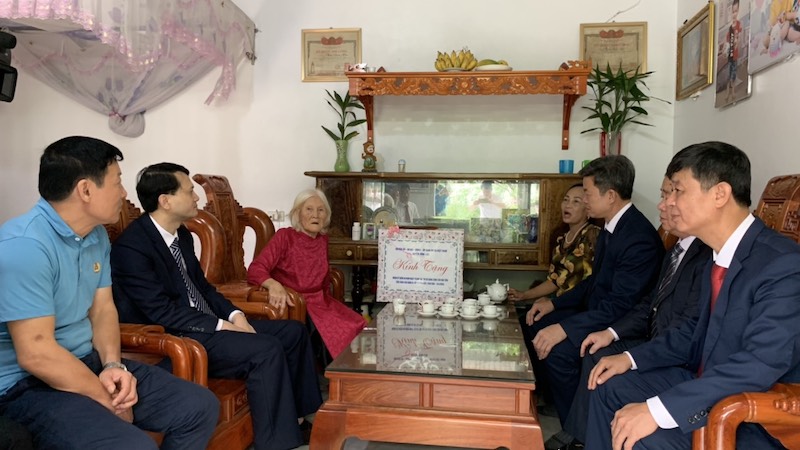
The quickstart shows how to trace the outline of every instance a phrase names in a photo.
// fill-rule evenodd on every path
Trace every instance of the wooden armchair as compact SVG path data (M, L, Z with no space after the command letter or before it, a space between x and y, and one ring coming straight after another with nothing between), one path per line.
M120 324L123 357L154 364L166 357L170 358L174 375L208 387L217 397L220 402L220 415L218 424L207 448L217 450L245 450L253 443L253 430L245 383L241 380L217 379L208 377L208 361L205 349L196 340L169 335L159 325ZM199 236L201 248L201 262L205 273L222 273L220 254L224 247L222 226L216 218L206 213L185 224ZM233 302L235 306L251 317L270 319L286 318L290 315L305 318L305 303L299 302L291 310L298 310L280 315L275 308L267 303L268 293L264 292L264 302ZM115 240L126 226L141 215L141 211L126 199L117 222L106 226L110 239ZM151 433L157 442L161 442L161 435Z
M208 379L208 363L206 351L197 341L189 338L182 338L166 333L162 327L153 325L121 324L121 344L123 351L123 357L149 363L157 363L166 356L170 359L174 376L208 387L217 397L220 402L220 414L217 426L207 448L215 450L246 450L252 445L254 436L252 422L244 380ZM159 433L148 432L159 444L164 437Z
M758 423L790 450L800 450L800 384L790 384L778 383L766 392L747 392L727 397L716 404L710 412L707 426L693 433L693 450L734 450L736 446L736 429L743 422ZM754 213L768 226L800 243L800 174L774 177L768 182Z

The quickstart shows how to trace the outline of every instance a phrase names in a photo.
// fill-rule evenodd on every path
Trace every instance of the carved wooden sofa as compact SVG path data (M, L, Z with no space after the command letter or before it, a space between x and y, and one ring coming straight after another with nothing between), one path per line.
M217 427L209 443L208 449L223 450L245 450L253 443L253 430L245 383L241 380L208 378L208 362L205 349L195 340L168 335L160 325L120 324L123 357L156 364L166 357L170 358L174 375L208 387L217 397L220 402L220 415ZM224 247L223 228L213 215L201 215L185 224L199 237L201 248L201 263L206 271L213 274L221 271L219 255ZM270 319L285 319L289 316L305 318L305 305L301 300L282 314L266 302L269 293L264 292L264 301L233 301L234 305L249 316ZM112 242L124 229L131 222L141 214L140 210L127 200L121 210L119 222L105 226ZM153 438L160 442L161 437L153 432Z
M710 412L707 426L695 432L693 436L693 450L734 450L736 446L736 428L743 422L756 423L760 424L790 450L800 450L800 384L787 384L779 383L766 392L747 392L727 397L715 405ZM774 177L768 183L754 212L766 225L800 243L800 174Z

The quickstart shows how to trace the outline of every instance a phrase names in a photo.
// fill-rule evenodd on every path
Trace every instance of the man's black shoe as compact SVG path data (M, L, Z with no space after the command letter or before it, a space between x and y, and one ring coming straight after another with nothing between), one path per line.
M299 425L304 445L309 445L312 431L312 424L309 420L305 420Z
M570 444L575 440L567 431L561 430L554 435L549 438L545 443L545 450L570 450Z

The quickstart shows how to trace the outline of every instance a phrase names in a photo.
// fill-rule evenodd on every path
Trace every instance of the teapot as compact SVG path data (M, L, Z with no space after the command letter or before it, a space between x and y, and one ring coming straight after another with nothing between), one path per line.
M508 284L501 284L497 278L496 283L490 285L486 285L487 291L492 301L500 301L505 300L509 286Z

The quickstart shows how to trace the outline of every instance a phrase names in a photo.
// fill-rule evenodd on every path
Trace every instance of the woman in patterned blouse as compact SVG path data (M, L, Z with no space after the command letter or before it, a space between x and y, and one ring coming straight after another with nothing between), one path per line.
M559 296L572 288L592 273L592 264L596 240L601 228L589 223L585 204L583 200L583 188L581 184L572 185L565 194L561 204L562 220L568 227L568 231L563 235L558 237L552 256L547 280L536 286L523 292L510 288L508 297L510 301L517 301L531 299L535 301L554 295Z

